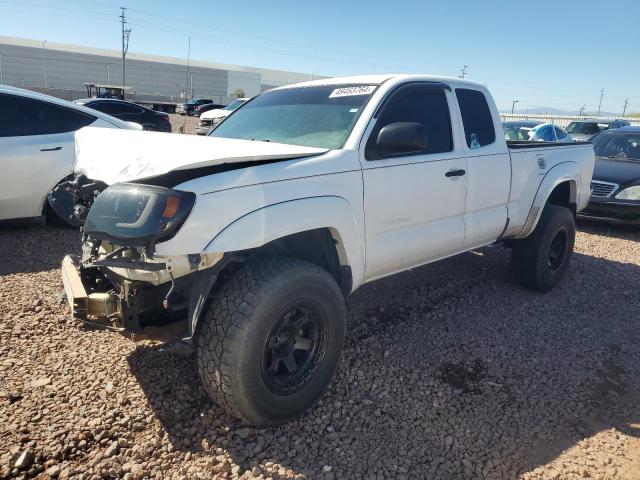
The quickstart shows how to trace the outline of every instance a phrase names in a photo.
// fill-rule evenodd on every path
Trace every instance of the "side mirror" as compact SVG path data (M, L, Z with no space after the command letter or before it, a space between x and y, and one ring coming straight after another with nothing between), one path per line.
M427 139L425 130L423 125L419 123L409 122L397 122L386 125L379 131L376 143L376 150L384 154L395 154L415 152L425 149L427 145Z

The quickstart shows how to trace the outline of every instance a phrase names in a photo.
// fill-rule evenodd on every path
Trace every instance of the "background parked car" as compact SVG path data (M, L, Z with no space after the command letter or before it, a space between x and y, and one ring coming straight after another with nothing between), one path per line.
M602 132L592 138L596 159L593 177L591 185L591 199L587 208L580 213L582 217L601 219L621 223L640 224L640 127L629 126Z
M201 105L214 103L211 99L206 99L200 98L198 99L192 99L184 103L177 104L175 112L179 114L185 115L193 115L196 107Z
M46 209L46 199L48 192L73 172L75 155L74 132L85 126L142 130L141 126L123 121L95 110L76 104L38 93L12 87L0 86L0 167L2 171L0 178L0 220L43 216Z
M199 116L203 113L210 110L224 108L225 106L221 104L211 103L207 103L209 104L204 104L196 106L193 110L193 115L195 116Z
M525 141L535 141L558 142L564 143L572 141L567 132L562 128L550 123L541 123L538 121L512 121L502 123L506 140Z
M140 124L146 130L164 132L171 132L171 124L169 119L169 115L163 112L158 112L142 106L130 102L113 99L83 99L74 101L74 103L88 107L110 115L125 121L131 121Z
M200 121L196 126L195 130L198 135L204 135L208 134L210 130L239 107L249 100L249 98L240 98L235 100L223 108L217 109L213 109L203 113L200 117Z
M571 138L576 141L588 141L590 138L604 130L613 129L630 126L630 122L626 120L598 121L597 120L577 120L570 123L566 130Z

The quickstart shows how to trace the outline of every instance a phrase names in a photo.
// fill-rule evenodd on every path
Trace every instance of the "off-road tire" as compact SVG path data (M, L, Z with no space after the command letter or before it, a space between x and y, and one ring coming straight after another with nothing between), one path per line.
M290 420L308 408L321 394L329 384L338 364L345 336L345 309L344 298L337 283L329 273L313 263L285 257L260 259L246 265L224 284L211 300L196 329L195 346L198 371L205 388L213 400L233 415L255 426L265 426ZM281 322L280 315L297 302L310 302L315 314L323 318L324 348L321 360L300 383L300 390L285 393L274 391L264 372L265 346L270 345L272 329Z
M574 247L575 239L575 219L573 213L566 207L548 204L544 209L540 219L534 231L526 238L513 242L511 265L514 278L525 287L542 292L547 292L554 288L562 279L568 268ZM559 258L552 255L552 247L557 250L558 242L562 245L562 251Z

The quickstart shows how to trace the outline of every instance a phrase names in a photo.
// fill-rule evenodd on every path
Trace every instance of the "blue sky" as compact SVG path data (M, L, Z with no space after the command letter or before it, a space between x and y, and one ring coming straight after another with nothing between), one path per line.
M640 0L621 0L606 2L594 0L539 0L524 2L497 0L441 0L351 1L235 0L202 1L100 0L0 0L0 33L4 35L114 49L120 49L119 6L127 7L132 30L130 52L186 57L188 37L192 37L191 57L196 59L305 72L331 76L363 73L412 72L458 75L463 65L468 65L468 78L486 84L492 91L500 109L509 109L514 98L519 100L518 108L545 106L577 111L584 103L588 111L597 109L601 88L605 89L602 110L621 113L625 97L629 99L628 111L640 112Z

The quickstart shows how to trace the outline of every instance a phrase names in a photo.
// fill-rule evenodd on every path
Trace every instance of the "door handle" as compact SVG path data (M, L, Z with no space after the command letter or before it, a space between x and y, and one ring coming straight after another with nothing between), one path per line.
M44 148L39 151L45 152L50 151L58 151L62 149L61 145L56 147L48 148Z
M448 177L457 177L462 176L466 174L466 171L462 169L458 169L454 170L451 170L445 173L445 176Z

